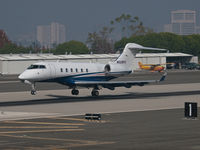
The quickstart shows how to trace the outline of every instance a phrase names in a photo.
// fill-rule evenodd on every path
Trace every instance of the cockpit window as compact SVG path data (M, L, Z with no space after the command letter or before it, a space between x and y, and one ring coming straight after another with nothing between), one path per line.
M27 68L28 69L45 69L47 67L44 65L32 65Z
M46 67L43 65L39 65L40 70L41 69L45 69Z

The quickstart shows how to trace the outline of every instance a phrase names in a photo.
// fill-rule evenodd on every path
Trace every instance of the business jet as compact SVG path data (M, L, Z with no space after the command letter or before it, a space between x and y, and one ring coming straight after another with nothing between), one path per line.
M114 81L111 79L117 78L121 76L127 75L134 72L132 69L133 61L135 57L138 50L157 50L161 51L166 49L153 48L149 47L145 47L135 43L128 43L119 57L114 61L106 64L94 63L81 63L59 62L40 62L33 64L27 68L24 72L20 74L18 78L23 82L31 85L31 94L34 95L36 94L35 82L56 82L67 86L68 89L72 89L72 95L79 95L79 88L82 87L88 88L92 88L91 96L99 96L99 89L106 88L114 91L116 87L123 87L130 88L135 85L139 86L143 86L150 83L156 82L160 82L164 80L167 74L166 72L162 74L161 80L150 80L128 81Z

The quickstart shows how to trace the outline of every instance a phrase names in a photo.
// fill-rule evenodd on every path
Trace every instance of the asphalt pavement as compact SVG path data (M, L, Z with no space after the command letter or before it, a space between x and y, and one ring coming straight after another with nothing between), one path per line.
M193 119L188 119L184 117L184 102L187 101L199 102L199 95L200 71L169 71L165 82L157 83L162 85L156 86L136 87L129 89L119 88L114 91L103 90L100 96L96 98L92 97L86 88L81 90L79 96L71 96L69 90L65 92L65 86L54 83L37 83L37 89L42 91L37 95L31 96L29 92L24 92L30 90L30 86L22 83L18 81L17 76L0 76L0 119L2 120L0 124L0 149L7 150L53 150L57 149L62 150L103 150L101 149L116 150L132 149L141 150L153 150L157 149L162 150L193 150L200 149L200 127L199 112L197 118ZM158 73L153 73L149 72L143 73L139 72L116 80L131 80L154 79L158 79L162 76ZM84 119L85 112L98 112L102 113L102 121L89 121ZM73 115L75 114L83 114L81 115Z
M184 118L183 109L172 109L174 110L151 111L108 114L102 114L102 121L88 121L84 119L84 116L66 117L53 117L34 119L11 121L3 121L0 125L0 149L9 150L18 150L37 149L52 150L56 149L63 150L103 150L101 149L110 150L130 150L134 149L139 150L153 150L157 149L162 150L194 150L200 148L199 139L200 141L200 119L195 119L193 120Z

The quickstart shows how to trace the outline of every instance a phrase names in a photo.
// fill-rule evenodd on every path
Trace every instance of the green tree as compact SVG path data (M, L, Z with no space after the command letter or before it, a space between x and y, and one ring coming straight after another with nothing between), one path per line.
M181 52L191 54L196 56L200 56L200 35L187 35L181 36L183 35L178 35L171 33L149 33L145 35L133 36L129 37L131 38L123 38L115 43L115 50L119 50L123 48L128 43L136 43L140 44L144 46L153 47L157 47L167 49L171 52Z
M153 30L148 28L144 26L142 20L141 22L138 16L133 17L129 14L122 14L122 15L118 17L111 21L110 22L110 23L113 27L113 31L115 28L115 30L119 27L121 30L121 34L122 32L121 36L124 37L128 37L136 35L143 35L147 33L153 32Z
M1 48L0 49L0 53L3 54L7 54L14 53L12 54L19 53L17 54L22 53L29 53L30 49L29 48L21 47L23 46L18 46L15 44L11 43L8 43L4 44L5 45Z
M148 28L144 27L142 22L141 22L137 16L133 17L129 14L123 14L118 17L117 17L113 20L110 21L110 26L106 27L104 27L97 32L89 33L88 32L88 37L86 42L90 44L91 46L91 50L95 53L112 53L114 50L114 46L113 42L115 38L116 35L113 34L115 34L119 35L121 32L121 37L128 37L138 35L143 35L151 32L153 31Z
M95 53L109 53L113 52L113 45L112 41L109 36L112 31L113 30L107 27L103 27L99 32L100 33L95 32L91 33L88 34L88 38L86 42L90 44L91 46L91 50Z
M58 45L54 51L53 49L53 53L56 54L63 54L67 53L70 54L68 53L77 54L88 54L89 52L89 50L86 45L81 42L72 40L73 41L66 42Z
M6 34L3 30L0 30L0 48L4 47L5 44L10 44L11 42L8 38Z

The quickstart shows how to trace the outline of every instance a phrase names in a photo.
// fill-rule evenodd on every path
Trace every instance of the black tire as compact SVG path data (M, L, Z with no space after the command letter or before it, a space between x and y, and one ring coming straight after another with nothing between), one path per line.
M78 95L79 93L79 91L77 90L75 90L75 95Z
M79 91L77 90L72 90L71 93L73 95L78 95L79 93Z
M31 95L36 95L36 91L31 91Z
M92 91L91 95L94 96L99 96L99 91L95 90L93 91Z

